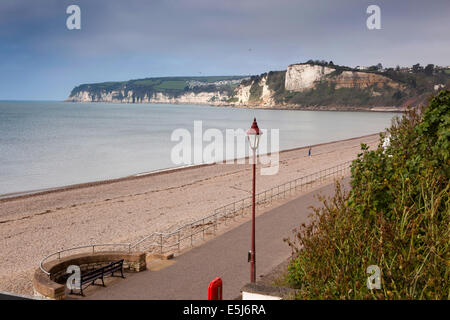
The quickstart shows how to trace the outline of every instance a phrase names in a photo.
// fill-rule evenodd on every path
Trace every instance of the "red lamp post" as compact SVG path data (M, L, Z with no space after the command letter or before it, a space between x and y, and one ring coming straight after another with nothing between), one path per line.
M259 129L255 117L251 127L247 132L247 134L250 146L253 152L253 169L252 192L252 229L251 242L250 261L251 265L250 276L250 280L252 283L256 282L256 262L255 239L255 193L256 185L255 187L256 181L256 151L258 147L259 143L259 138L262 133Z

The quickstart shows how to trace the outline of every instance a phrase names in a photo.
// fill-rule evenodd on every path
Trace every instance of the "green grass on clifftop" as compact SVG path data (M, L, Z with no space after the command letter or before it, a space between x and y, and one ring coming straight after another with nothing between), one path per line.
M244 78L243 76L206 76L204 77L170 77L150 78L133 80L118 82L109 82L89 84L83 84L74 88L70 94L71 97L82 91L88 91L94 96L99 96L103 93L109 93L113 91L123 91L125 96L127 96L129 91L133 91L133 97L138 98L143 98L145 95L150 96L154 93L161 92L174 97L182 94L187 91L200 92L204 92L219 91L231 94L236 87L236 84L214 85L214 82L226 80L238 80ZM200 86L193 88L189 88L189 83L193 81L206 84L204 86Z

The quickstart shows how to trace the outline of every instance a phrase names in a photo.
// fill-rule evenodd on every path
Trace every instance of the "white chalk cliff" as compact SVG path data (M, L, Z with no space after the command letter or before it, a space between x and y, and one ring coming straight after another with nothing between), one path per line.
M337 89L346 88L369 89L372 97L380 97L385 90L404 90L404 85L378 73L350 70L340 67L336 69L333 65L295 64L288 66L287 71L277 71L235 81L240 84L233 90L224 90L218 87L211 90L211 86L205 85L205 89L198 86L194 88L188 87L183 90L166 92L159 92L150 88L146 93L141 90L139 95L126 85L118 86L119 89L107 89L93 85L84 85L78 90L74 90L67 100L74 102L100 102L123 103L153 103L176 104L198 104L244 106L265 108L282 107L295 108L295 104L300 105L304 108L309 107L298 100L294 104L290 104L289 100L282 100L286 97L291 97L306 91L315 89L319 83L327 83ZM385 91L392 96L392 92ZM363 102L360 107L365 107Z
M317 65L301 64L299 65L290 65L287 70L285 80L285 89L287 90L301 92L313 88L317 82L324 80L326 75L332 73L335 69L323 66Z
M121 103L150 103L173 104L201 104L224 105L229 98L229 96L218 91L216 92L201 92L197 93L191 92L187 92L178 96L171 96L161 92L155 93L149 97L147 94L143 97L135 96L132 90L126 92L122 90L122 91L101 92L100 94L94 94L88 91L81 91L68 98L67 101L72 102L98 102Z

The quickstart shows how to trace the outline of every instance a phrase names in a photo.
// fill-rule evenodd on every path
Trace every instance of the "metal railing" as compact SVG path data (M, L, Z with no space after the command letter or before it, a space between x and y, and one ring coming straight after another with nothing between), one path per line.
M40 269L45 273L50 276L50 273L44 269L43 264L50 258L56 256L58 257L58 260L61 259L61 254L67 252L71 252L83 249L90 248L92 253L98 252L102 252L102 250L95 250L96 248L107 247L124 247L128 248L129 253L131 250L131 244L129 243L117 243L113 244L94 244L74 247L58 251L51 254L42 259L40 263Z
M180 252L183 242L188 242L192 247L197 236L201 235L202 240L209 233L215 234L220 224L223 223L226 225L229 219L234 219L238 216L244 216L247 210L251 208L252 204L252 197L249 196L216 209L209 215L186 224L172 232L154 232L134 243L104 244L95 244L80 246L58 251L47 256L40 261L40 269L49 276L50 274L42 265L50 258L56 256L61 260L61 254L66 252L89 248L91 248L92 253L101 252L95 248L114 247L121 247L126 248L128 252L139 249L144 250L157 250L162 254L166 248L175 248ZM321 182L333 176L345 175L350 168L351 160L338 165L315 172L306 176L301 177L276 186L256 194L255 202L256 206L271 203L276 200L298 190L302 191L311 187L314 182Z

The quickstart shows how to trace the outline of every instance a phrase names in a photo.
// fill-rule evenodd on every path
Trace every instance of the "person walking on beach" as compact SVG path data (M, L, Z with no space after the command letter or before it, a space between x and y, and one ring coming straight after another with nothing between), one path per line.
M308 156L311 156L311 147L309 147L308 154Z

